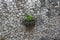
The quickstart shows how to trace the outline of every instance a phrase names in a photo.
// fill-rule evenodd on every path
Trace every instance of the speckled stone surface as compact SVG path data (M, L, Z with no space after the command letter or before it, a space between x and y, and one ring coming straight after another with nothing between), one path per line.
M56 7L51 4L52 3L48 4L50 3L46 0L47 1L41 0L43 1L39 0L31 0L33 1L29 0L0 0L0 40L60 40L60 8L59 10L60 7ZM32 13L37 19L36 25L35 26L31 31L27 31L25 26L20 23L22 23L22 19L24 19L25 15L24 17L25 13ZM45 3L46 4L43 3L44 1Z

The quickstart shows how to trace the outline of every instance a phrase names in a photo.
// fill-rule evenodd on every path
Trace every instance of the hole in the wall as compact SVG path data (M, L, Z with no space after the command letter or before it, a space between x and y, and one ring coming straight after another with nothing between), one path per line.
M24 19L23 24L26 28L26 31L32 31L34 29L36 21L34 20L30 22L29 22L25 20Z

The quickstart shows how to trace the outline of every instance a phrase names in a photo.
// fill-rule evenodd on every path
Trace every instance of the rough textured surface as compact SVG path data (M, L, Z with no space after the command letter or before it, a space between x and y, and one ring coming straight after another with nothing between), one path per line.
M0 40L60 40L60 8L57 3L56 5L51 3L54 3L55 1L52 2L52 1L49 2L48 0L44 1L45 0L31 0L33 1L29 0L0 0ZM36 25L35 26L33 30L32 28L32 31L27 32L26 29L26 27L21 24L23 17L24 19L24 14L27 13L32 13L37 19Z

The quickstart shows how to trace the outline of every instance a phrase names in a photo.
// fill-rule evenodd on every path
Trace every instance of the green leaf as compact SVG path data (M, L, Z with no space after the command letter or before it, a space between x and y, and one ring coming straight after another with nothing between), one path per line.
M27 15L26 17L28 21L32 21L33 20L33 16L31 15Z

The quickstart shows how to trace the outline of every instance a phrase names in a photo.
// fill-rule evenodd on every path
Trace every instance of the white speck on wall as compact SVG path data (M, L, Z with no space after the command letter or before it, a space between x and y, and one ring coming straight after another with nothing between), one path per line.
M1 32L0 34L1 36Z
M31 1L32 0L28 0L29 4Z
M58 2L58 7L59 5L59 0Z
M12 0L4 0L7 2L12 2Z

